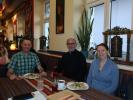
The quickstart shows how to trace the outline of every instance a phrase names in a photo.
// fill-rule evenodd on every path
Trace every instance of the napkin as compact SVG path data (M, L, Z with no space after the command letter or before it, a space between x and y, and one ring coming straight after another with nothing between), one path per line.
M46 95L44 95L40 92L39 91L36 91L31 93L33 96L33 98L27 99L25 100L47 100L45 96ZM13 100L13 98L8 98L8 100Z
M69 90L65 90L61 91L52 95L48 96L47 99L48 100L64 100L62 99L67 97L70 98L68 97L72 98L70 97L80 98L80 95L77 94Z
M38 91L34 91L36 92L32 92L32 93L34 97L34 99L29 99L32 100L46 100L48 99L44 96L46 95L44 95L40 92Z

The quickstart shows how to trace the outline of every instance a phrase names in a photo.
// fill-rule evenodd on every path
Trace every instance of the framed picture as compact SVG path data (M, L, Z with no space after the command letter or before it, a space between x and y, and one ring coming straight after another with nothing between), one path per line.
M66 0L56 0L56 34L59 34L64 33L64 13L65 3L64 5L65 1Z
M25 19L25 35L32 34L33 34L33 1L32 0L28 0L25 6L24 5Z

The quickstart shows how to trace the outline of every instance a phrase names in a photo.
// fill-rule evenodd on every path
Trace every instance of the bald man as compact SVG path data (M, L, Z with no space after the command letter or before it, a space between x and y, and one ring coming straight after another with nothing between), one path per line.
M86 60L82 53L77 50L76 49L77 43L76 45L76 40L74 38L71 38L67 39L66 43L68 50L69 51L65 53L62 57L58 64L57 72L58 70L58 72L63 74L63 75L76 81L84 81L86 68Z

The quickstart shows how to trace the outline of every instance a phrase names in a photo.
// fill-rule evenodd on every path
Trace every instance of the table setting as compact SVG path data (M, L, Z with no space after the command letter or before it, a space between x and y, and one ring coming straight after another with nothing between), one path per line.
M87 85L86 83L82 82L76 82L64 76L60 76L52 77L48 72L47 76L40 76L40 74L36 73L28 73L28 77L27 75L22 75L20 80L11 80L8 78L0 78L1 82L0 80L0 100L14 100L13 97L23 97L23 96L27 98L32 96L32 98L26 100L63 100L100 100L121 100L120 98L103 93L92 88Z
M35 88L45 96L46 96L47 100L55 100L55 98L56 96L57 100L70 100L68 99L72 100L70 99L75 100L85 100L81 98L80 95L79 95L76 93L74 93L74 90L85 90L89 89L89 87L86 83L82 82L75 82L71 80L72 81L65 80L63 77L57 76L53 78L53 77L46 76L45 78L43 75L43 77L38 74L30 73L23 75L24 79L31 85ZM63 94L65 95L62 95Z

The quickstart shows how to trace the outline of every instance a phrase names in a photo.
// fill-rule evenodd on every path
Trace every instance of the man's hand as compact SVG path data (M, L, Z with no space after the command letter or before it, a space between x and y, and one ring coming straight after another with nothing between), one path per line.
M18 75L13 74L11 75L10 75L9 79L12 80L16 79L19 80L23 78L16 76Z
M42 76L47 76L47 74L41 66L39 64L38 69L41 77Z
M43 71L41 73L40 71L40 76L47 76L47 72Z

